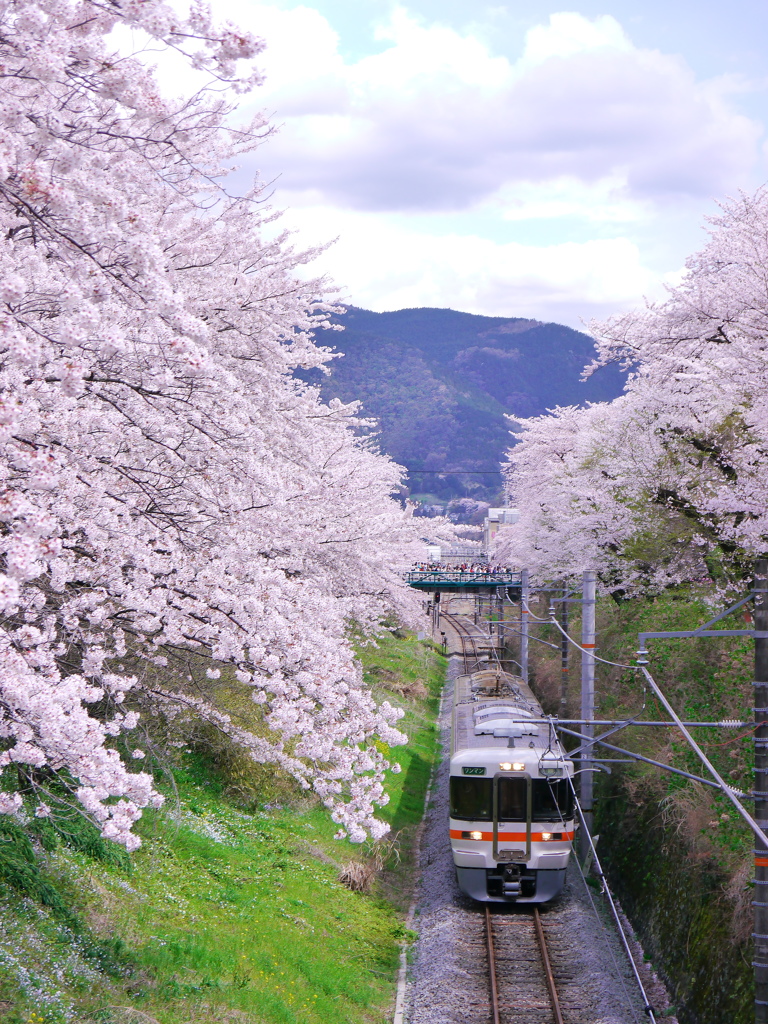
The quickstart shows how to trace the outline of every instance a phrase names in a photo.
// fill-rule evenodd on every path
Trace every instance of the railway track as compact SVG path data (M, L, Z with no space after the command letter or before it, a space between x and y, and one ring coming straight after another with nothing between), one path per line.
M531 912L494 914L486 903L485 911L486 944L490 986L492 1024L564 1024L541 918L538 909L534 907Z
M449 799L449 774L445 763L435 778L434 806L427 815L423 847L423 874L419 892L419 937L403 1022L410 1024L624 1024L637 1024L646 1019L642 998L635 989L631 970L618 937L608 931L594 912L593 895L574 871L563 896L548 907L540 919L550 962L549 971L543 959L532 906L489 905L488 911L462 896L456 886L453 858L445 839L445 812ZM470 617L441 612L446 619L450 652L455 655L448 665L448 692L440 718L446 744L452 704L450 690L457 676L478 667L470 662L485 654L482 633L475 644L472 634L479 631ZM553 1009L552 974L561 1013Z
M441 619L445 619L457 635L461 645L461 655L463 659L465 673L476 671L480 664L479 654L477 644L480 634L473 636L472 629L478 629L474 624L470 625L462 621L461 617L445 612L441 612Z
M487 903L484 909L485 936L492 1024L564 1024L540 913L536 906L527 911L493 913ZM440 616L447 621L459 640L465 674L476 670L481 666L477 642L486 639L478 626L460 616L444 612Z

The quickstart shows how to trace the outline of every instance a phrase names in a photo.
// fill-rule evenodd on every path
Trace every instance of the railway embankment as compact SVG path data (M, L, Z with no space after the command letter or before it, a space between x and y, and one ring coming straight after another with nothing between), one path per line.
M754 1019L751 944L752 890L741 871L733 873L715 858L704 855L676 831L659 810L659 802L649 795L639 796L618 779L604 788L597 823L604 862L625 910L641 938L644 950L670 988L680 1024L751 1024Z
M336 827L323 807L265 769L250 765L204 736L176 737L156 778L167 794L166 808L145 816L138 826L144 845L129 858L85 829L72 828L71 836L48 834L42 822L38 839L30 844L4 817L0 839L0 1019L5 1024L172 1024L365 1024L390 1021L400 949L405 934L403 908L409 902L413 878L412 848L437 747L434 724L446 661L431 647L397 631L360 650L366 676L378 695L404 707L409 746L391 751L404 770L389 778L390 802L383 812L392 823L394 833L380 844L362 847L333 839Z
M616 764L596 781L596 825L602 862L651 963L664 979L681 1024L749 1024L754 1018L751 956L752 900L751 837L726 801L714 791L648 765ZM651 670L676 708L690 720L750 719L752 715L752 649L743 638L651 640ZM598 655L625 663L635 653L639 631L692 629L713 615L706 593L687 591L667 594L652 600L600 601L598 605ZM636 716L649 721L667 717L632 673L600 664L597 671L596 715L612 719ZM751 733L698 729L696 736L717 768L734 785L749 793L753 787ZM614 735L610 741L693 774L703 774L700 763L673 729L633 728ZM531 652L534 683L552 712L559 712L560 655L536 643ZM576 651L569 672L568 713L578 718L580 662ZM556 642L555 632L545 625L536 631L540 638ZM741 611L722 628L744 628ZM577 605L570 632L579 636Z

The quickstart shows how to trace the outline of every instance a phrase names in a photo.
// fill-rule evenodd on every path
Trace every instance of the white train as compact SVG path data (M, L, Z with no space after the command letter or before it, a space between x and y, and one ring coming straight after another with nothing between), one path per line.
M534 724L544 715L530 688L518 677L493 669L458 677L455 688L450 769L450 838L459 886L465 893L479 901L534 903L549 901L561 892L574 836L573 799L569 776L573 776L573 763L563 757L548 724Z

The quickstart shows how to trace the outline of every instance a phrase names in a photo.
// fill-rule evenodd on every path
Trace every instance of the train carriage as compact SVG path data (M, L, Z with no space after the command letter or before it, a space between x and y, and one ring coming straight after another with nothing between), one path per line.
M458 677L455 688L450 769L450 838L459 886L466 894L482 902L546 903L561 892L574 836L573 799L569 776L573 775L573 763L564 758L549 725L540 721L544 714L530 688L518 677L499 670L491 669Z

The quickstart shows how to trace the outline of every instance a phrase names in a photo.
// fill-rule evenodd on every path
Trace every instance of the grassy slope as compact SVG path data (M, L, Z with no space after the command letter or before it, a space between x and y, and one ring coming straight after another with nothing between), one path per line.
M649 669L675 707L687 720L751 719L752 644L747 638L649 640ZM635 660L639 631L692 630L716 614L701 593L680 591L648 600L630 600L618 605L608 599L599 599L597 612L598 654L602 657L627 664ZM596 717L609 718L636 717L649 720L668 719L668 715L643 685L640 674L598 664L596 672ZM700 794L703 803L712 803L723 816L722 823L684 830L699 853L714 857L724 866L733 866L742 854L751 850L751 837L729 805L713 792ZM733 785L749 791L752 787L751 770L753 766L751 738L742 731L697 730L695 735L717 768ZM687 744L671 729L634 728L621 731L610 740L691 773L705 776L705 770ZM649 791L658 802L691 790L689 782L648 765L614 768L636 790ZM560 667L559 653L534 643L531 650L535 678L547 709L558 714ZM567 708L571 717L578 717L580 702L580 653L571 647ZM740 610L715 628L749 628ZM551 642L560 642L553 627L538 627L537 635ZM574 605L570 628L571 636L580 637L579 609Z
M727 718L749 721L752 717L753 644L747 638L649 640L650 671L680 714L688 720L719 720ZM632 776L645 784L668 809L667 815L697 853L712 859L724 870L736 870L753 846L750 834L728 802L714 791L699 791L692 801L690 782L646 765L632 769ZM692 630L713 616L713 610L695 595L680 595L649 602L628 602L622 609L605 605L602 616L604 649L626 655L642 630ZM696 739L727 781L747 792L753 788L751 774L753 766L751 734L746 730L728 731L696 729ZM642 716L651 719L669 718L660 705L630 674L614 670L603 674L600 714L609 717L642 711ZM637 750L696 775L708 776L697 757L675 730L634 730L623 734ZM716 628L749 628L740 611Z
M754 889L751 884L751 834L721 793L646 764L613 766L612 775L596 777L596 824L603 858L646 951L668 983L682 1024L744 1024L753 1019L750 935ZM744 638L650 640L650 671L675 708L689 720L751 719L753 644ZM633 661L639 632L694 629L716 614L697 593L680 591L648 601L634 600L617 605L606 599L598 602L598 655L625 663ZM668 718L634 672L597 665L596 710L598 718ZM696 729L694 734L723 777L746 792L753 788L751 732ZM706 770L675 730L635 728L616 733L610 741L705 778ZM559 658L540 645L535 645L535 668L550 710L558 711ZM569 713L578 718L580 658L574 651L569 676ZM746 628L741 610L717 626L721 628ZM581 635L577 612L570 630L573 636ZM541 638L555 640L554 631L545 626Z
M403 937L402 904L412 879L413 864L408 856L423 807L424 794L437 750L434 720L444 669L443 659L412 638L386 636L379 647L360 651L367 673L381 694L406 709L404 726L412 742L393 752L404 771L389 778L390 803L383 812L399 835L396 842L401 858L369 894L351 891L338 881L340 864L366 856L366 850L332 839L336 828L317 802L293 797L286 806L267 805L246 810L227 796L226 779L212 777L202 758L185 753L174 773L177 799L170 791L168 809L145 817L139 827L144 843L129 872L66 848L40 857L45 873L85 925L80 929L0 881L0 1019L9 1024L56 1024L65 1020L135 1021L126 1008L134 1008L163 1023L238 1021L271 1024L384 1021L390 1009L400 941Z

